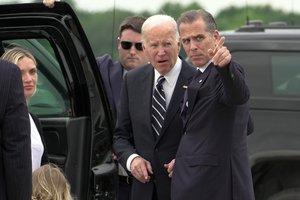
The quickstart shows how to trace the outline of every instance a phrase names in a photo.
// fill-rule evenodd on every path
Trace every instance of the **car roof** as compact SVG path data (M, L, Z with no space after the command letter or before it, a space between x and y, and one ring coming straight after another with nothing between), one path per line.
M264 25L262 21L260 20L253 20L242 26L234 30L230 30L220 31L220 35L226 36L227 40L232 38L236 39L238 38L242 38L243 40L252 39L261 39L270 38L270 39L274 38L278 39L282 38L285 40L300 38L300 26L288 25L287 23L283 22L274 22L267 24L269 25Z
M220 36L225 36L225 44L230 50L232 52L243 50L248 51L258 50L263 51L278 51L280 50L298 51L300 50L300 26L277 25L249 24L240 27L235 30L220 31Z

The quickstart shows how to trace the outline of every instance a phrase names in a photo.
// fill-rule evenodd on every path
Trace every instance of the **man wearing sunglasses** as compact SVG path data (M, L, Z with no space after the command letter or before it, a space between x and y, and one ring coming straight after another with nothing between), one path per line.
M119 28L118 45L119 61L113 62L110 55L106 54L102 56L97 58L97 63L99 67L105 86L108 97L113 115L116 119L116 107L119 101L121 88L122 83L124 74L128 71L148 63L148 59L142 47L141 38L141 28L146 18L139 16L132 16L124 19L121 23Z
M143 50L141 40L141 28L146 18L139 16L131 16L123 20L119 28L118 47L119 57L119 61L114 62L110 55L106 54L103 56L97 58L97 62L106 90L110 105L111 110L114 118L116 121L116 110L120 97L120 93L124 76L126 72L130 70L146 64L149 60ZM131 183L132 181L123 167L119 164L119 177L118 200L129 200L131 195Z

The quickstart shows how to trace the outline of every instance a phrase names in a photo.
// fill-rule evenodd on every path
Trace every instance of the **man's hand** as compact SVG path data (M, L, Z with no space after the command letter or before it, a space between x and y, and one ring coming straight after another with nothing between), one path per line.
M175 159L173 159L170 163L166 164L164 164L164 167L167 169L168 175L170 178L172 177L174 165L175 163Z
M117 160L117 157L115 153L112 153L112 158L113 160Z
M214 49L210 49L209 48L208 53L211 59L213 64L222 68L229 64L229 61L230 63L232 57L231 54L227 48L223 46L225 41L225 37L221 37L219 41L217 43L215 48Z
M54 6L55 1L61 1L59 0L43 0L43 4L48 7L51 8L55 7Z
M152 168L150 162L146 160L139 156L135 158L134 158L131 163L130 167L132 175L138 180L143 183L149 182L150 180L149 172L151 174L153 174Z

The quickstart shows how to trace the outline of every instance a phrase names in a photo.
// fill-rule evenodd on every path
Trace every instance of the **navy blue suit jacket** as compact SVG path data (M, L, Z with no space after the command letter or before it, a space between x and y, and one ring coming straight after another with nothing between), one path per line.
M107 54L104 55L96 58L97 64L101 74L105 87L110 106L113 116L116 120L117 106L119 102L122 85L123 79L123 66L118 62L113 62L111 56Z
M31 150L30 125L27 107L25 100L21 75L19 68L15 65L6 61L0 60L0 200L31 200L32 182Z
M164 164L168 163L175 158L179 142L183 132L183 125L180 116L180 104L185 90L185 86L189 84L196 70L196 69L183 61L181 72L180 72L167 112L160 136L156 141L151 125L151 112L154 72L153 66L149 64L132 70L125 75L118 112L118 118L116 128L114 134L114 151L123 167L126 167L126 163L130 155L134 154L138 154L151 163L154 174L149 183L142 183L133 178L132 191L132 199L147 200L152 200L154 182L156 185L158 199L166 200L170 200L170 188L171 180L168 176L167 170L164 168Z
M222 69L210 64L204 73L194 79L188 87L188 104L187 117L185 121L185 133L183 136L178 149L172 180L172 200L246 200L254 200L254 196L250 166L248 159L247 146L247 125L249 121L249 111L247 103L250 95L249 90L245 82L243 70L241 66L233 61L231 61L230 65Z

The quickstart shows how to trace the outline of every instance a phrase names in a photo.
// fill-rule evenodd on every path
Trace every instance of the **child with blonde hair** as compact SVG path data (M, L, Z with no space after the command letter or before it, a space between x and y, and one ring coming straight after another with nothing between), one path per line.
M72 198L70 192L70 186L68 182L68 181L61 170L56 165L52 164L46 164L35 170L32 175L32 200L72 200Z

